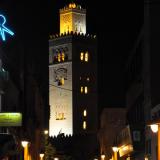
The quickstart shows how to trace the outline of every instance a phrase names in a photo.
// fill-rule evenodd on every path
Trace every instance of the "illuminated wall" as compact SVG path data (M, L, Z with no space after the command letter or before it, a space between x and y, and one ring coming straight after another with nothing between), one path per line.
M65 63L61 63L54 65L50 65L49 68L49 75L50 85L49 90L50 94L49 98L50 106L50 113L49 132L50 136L55 136L59 134L60 132L66 134L64 135L71 134L71 136L73 132L72 115L72 62L63 62ZM58 84L57 79L58 79L62 78L63 76L64 83L61 85Z
M60 10L60 33L65 33L73 31L74 32L86 34L86 10L81 8L81 6L76 6L76 4L72 3L74 4L69 4L69 6L65 7L66 8Z

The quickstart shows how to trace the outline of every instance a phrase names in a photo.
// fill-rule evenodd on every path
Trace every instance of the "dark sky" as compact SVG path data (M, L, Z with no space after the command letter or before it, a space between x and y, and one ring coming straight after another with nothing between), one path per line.
M104 1L82 0L73 0L77 3L82 5L82 7L87 9L87 32L90 34L96 34L98 39L98 67L99 75L98 73L99 81L99 102L102 107L111 107L120 106L120 107L125 105L125 94L124 90L125 82L124 68L126 59L138 33L143 22L143 0L141 3L137 0L131 0L127 3L126 1ZM14 59L17 64L17 54L21 55L23 50L25 57L30 57L30 61L28 62L29 64L32 58L36 62L37 70L37 74L41 75L39 79L43 79L40 81L44 81L45 74L47 74L48 52L48 34L54 34L59 32L59 8L65 7L63 6L67 4L72 0L43 0L36 3L31 3L28 1L20 1L0 0L0 12L6 15L8 21L8 25L16 32L14 39L10 40L7 44L3 44L7 49L6 53L12 60ZM18 64L14 65L12 66L17 66Z
M130 0L128 4L126 1L109 1L104 1L82 0L73 0L77 3L82 5L82 7L87 9L87 32L90 34L96 34L98 39L98 53L99 89L99 104L103 107L121 107L125 106L125 76L124 71L126 60L128 56L129 52L133 45L141 26L143 22L143 0L141 3L133 0ZM51 25L49 27L50 33L54 34L59 32L59 9L70 2L72 2L68 0L54 0L50 2L50 13L49 13L52 18L49 19Z

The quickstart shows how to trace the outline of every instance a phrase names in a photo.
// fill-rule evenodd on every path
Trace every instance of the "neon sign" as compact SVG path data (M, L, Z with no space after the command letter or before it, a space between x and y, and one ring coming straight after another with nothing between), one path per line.
M0 15L0 35L3 41L7 40L6 39L5 32L11 35L12 36L15 34L9 29L5 26L6 20L6 18L2 15Z

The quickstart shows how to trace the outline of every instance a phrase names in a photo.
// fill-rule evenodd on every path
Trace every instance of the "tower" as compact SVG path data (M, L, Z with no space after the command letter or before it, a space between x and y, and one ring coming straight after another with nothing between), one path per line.
M85 133L96 133L97 129L97 59L96 36L86 35L86 10L81 8L81 6L74 3L72 3L60 10L60 34L58 35L50 36L49 45L49 93L50 111L50 115L49 130L50 136L55 136L60 133L64 133L65 135L69 135Z

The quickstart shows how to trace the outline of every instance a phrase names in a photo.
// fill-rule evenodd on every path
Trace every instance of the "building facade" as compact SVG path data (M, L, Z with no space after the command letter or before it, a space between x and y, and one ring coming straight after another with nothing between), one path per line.
M100 121L100 129L98 133L98 137L100 144L100 154L105 156L106 159L111 159L113 156L112 152L112 148L114 144L114 140L115 138L124 127L126 122L126 109L124 108L116 108L106 107L108 108L104 108L101 114Z
M96 37L91 35L86 35L86 10L79 5L74 4L76 3L72 3L60 10L60 34L58 35L50 36L49 45L49 91L50 113L49 132L50 136L56 136L60 133L64 133L66 135L70 135L82 133L96 133L97 129L97 58Z

